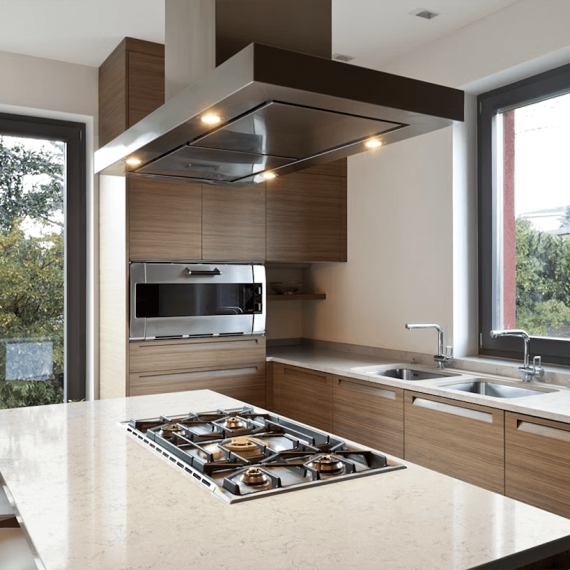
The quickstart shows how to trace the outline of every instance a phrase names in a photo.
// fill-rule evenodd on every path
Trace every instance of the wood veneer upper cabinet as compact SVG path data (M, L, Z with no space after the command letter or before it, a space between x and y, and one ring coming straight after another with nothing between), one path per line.
M505 413L505 495L565 517L570 518L570 435L570 425L509 412Z
M401 458L404 458L404 390L351 378L335 377L333 381L333 432L337 435Z
M209 260L248 261L265 261L265 184L261 183L247 187L212 186L204 184L202 188L202 259Z
M504 411L454 400L405 391L405 459L431 469L498 493L503 494L505 489L504 478Z
M200 260L202 255L201 232L201 184L163 179L150 179L130 178L128 182L129 190L129 257L133 260L158 260L177 261Z
M328 432L332 431L332 376L324 373L286 365L273 363L273 384L272 388L273 404L273 411L306 424Z
M126 37L99 68L99 146L102 147L163 104L165 99L164 84L164 45Z
M266 252L268 261L302 262L335 261L346 261L346 177L343 168L344 160L316 167L303 171L277 177L266 184Z

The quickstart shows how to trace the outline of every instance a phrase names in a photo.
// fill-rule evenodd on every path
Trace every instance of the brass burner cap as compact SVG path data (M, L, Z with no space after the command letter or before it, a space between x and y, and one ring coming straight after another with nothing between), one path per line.
M243 482L247 485L252 486L259 486L267 484L269 481L268 477L257 467L249 467L243 474L241 478Z
M240 428L244 426L244 422L242 421L238 418L234 416L227 418L224 425L230 429L236 429Z
M324 473L337 473L343 470L343 463L339 460L333 456L328 454L324 454L312 462L311 466L318 471Z

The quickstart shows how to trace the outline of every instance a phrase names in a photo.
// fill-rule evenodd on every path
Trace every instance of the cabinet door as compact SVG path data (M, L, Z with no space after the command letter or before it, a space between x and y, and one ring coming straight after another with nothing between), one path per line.
M342 177L300 172L278 177L266 183L266 234L267 238L266 251L268 261L301 262L332 261L343 261L344 257L341 251L341 181L346 179Z
M405 391L405 459L423 466L501 494L504 494L504 411L447 399Z
M188 370L155 372L130 373L130 395L134 396L206 389L212 390L255 406L265 408L265 363L259 363L234 367L216 367L212 369L194 369Z
M325 373L274 363L273 370L273 410L277 413L325 431L332 431L332 377Z
M201 244L201 185L182 181L175 181L160 179L144 179L130 178L129 183L129 258L133 260L158 260L181 261L200 260L202 255Z
M536 418L509 412L505 413L505 495L570 519L570 425Z
M333 432L338 435L381 451L403 458L404 454L404 444L403 423L404 417L403 390L370 382L340 377L335 377L333 383Z
M265 261L265 184L262 183L247 187L230 187L202 185L202 258L206 260L249 261Z

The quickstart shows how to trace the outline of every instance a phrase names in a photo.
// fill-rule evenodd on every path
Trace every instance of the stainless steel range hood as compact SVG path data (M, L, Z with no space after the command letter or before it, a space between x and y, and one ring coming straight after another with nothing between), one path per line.
M252 43L192 84L154 112L95 153L95 172L103 174L141 176L166 176L216 184L247 185L264 179L264 173L284 174L368 150L365 142L374 139L386 145L447 126L464 118L464 95L462 91L359 67L303 53ZM210 113L222 119L218 125L208 125L201 119ZM127 159L135 159L140 162L132 167L126 163Z

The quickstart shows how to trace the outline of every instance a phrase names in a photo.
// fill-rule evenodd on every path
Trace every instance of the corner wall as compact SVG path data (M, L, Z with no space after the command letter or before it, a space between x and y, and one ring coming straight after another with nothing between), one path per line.
M436 346L435 331L406 331L405 322L436 322L444 328L446 344L452 344L456 356L477 355L478 330L477 193L476 166L476 100L475 95L570 62L570 39L566 28L570 17L570 3L566 0L549 0L547 8L535 0L521 0L383 66L383 71L467 90L465 123L379 149L376 154L369 153L351 157L348 162L348 264L313 266L312 273L319 291L327 292L327 301L307 304L304 309L303 335L309 338L433 354Z

